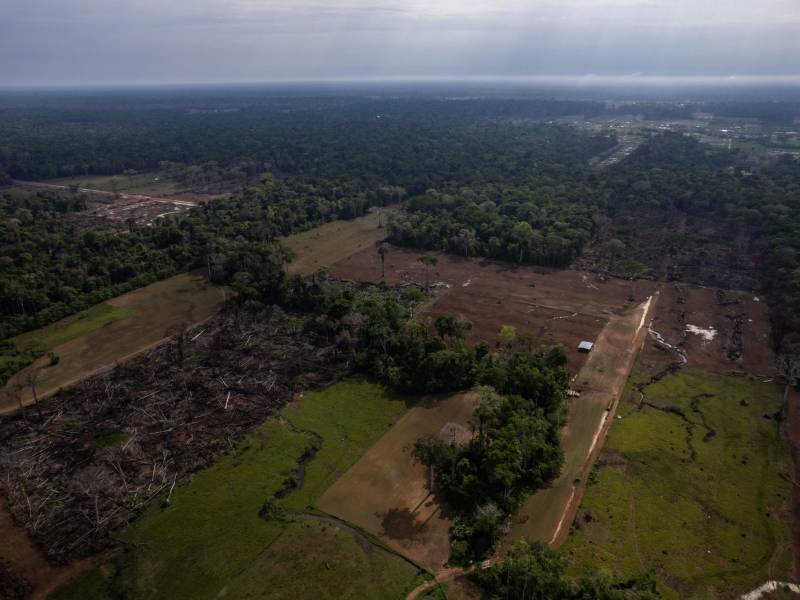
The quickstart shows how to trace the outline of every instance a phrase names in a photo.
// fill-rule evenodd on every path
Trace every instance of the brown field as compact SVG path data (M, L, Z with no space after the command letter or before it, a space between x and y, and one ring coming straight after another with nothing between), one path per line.
M567 421L561 432L561 443L564 454L564 464L560 475L549 488L541 490L530 496L514 516L512 528L507 540L523 538L538 539L550 544L559 544L565 539L582 496L589 470L603 443L614 416L617 403L626 383L635 359L647 336L647 324L658 301L658 294L622 316L613 316L598 338L595 346L576 378L574 387L580 390L580 396L570 398Z
M469 392L456 395L428 397L411 409L352 467L327 490L317 503L322 510L353 523L378 536L390 546L421 564L436 571L442 568L449 556L449 530L453 520L449 510L430 494L428 487L428 471L423 465L413 463L407 447L420 437L427 434L451 436L453 431L466 429L477 398Z
M362 250L375 252L375 244L385 239L388 232L385 227L379 227L379 223L385 225L390 215L397 208L385 208L379 214L377 211L353 220L337 220L304 232L283 238L282 244L294 252L295 257L288 267L288 271L293 274L309 275L324 267L329 267L336 262Z
M770 327L766 298L748 292L727 290L674 283L664 284L651 327L660 333L668 343L681 347L685 352L693 368L719 373L739 371L754 375L775 376L775 361L770 342ZM648 360L675 360L674 355L666 354L649 343L644 358ZM714 328L717 334L710 340L706 340L700 335L686 331L686 325L692 325L705 329ZM734 351L737 347L735 332L737 321L741 327L740 358L729 357L729 351Z
M437 254L439 261L429 274L431 286L436 290L435 299L424 308L431 317L450 313L472 321L471 342L482 340L496 345L500 326L507 324L515 326L518 334L531 333L536 342L550 345L561 344L566 348L571 370L576 373L587 356L576 351L580 340L595 340L610 317L630 304L627 299L634 291L637 304L654 292L655 283L640 280L634 287L629 281L613 278L603 278L588 272L516 266L488 260L459 258L451 255ZM386 280L388 284L426 284L425 268L416 260L423 253L392 247L386 261ZM368 248L338 262L329 270L333 276L358 281L375 281L380 279L380 263L375 249Z
M49 359L44 357L10 379L3 391L16 393L4 394L0 400L0 414L18 409L18 393L26 405L33 401L32 392L27 381L31 369L38 369L37 392L40 398L51 395L59 389L78 382L104 369L133 356L163 341L168 328L175 325L199 323L215 314L224 301L225 295L224 289L209 285L201 276L194 274L181 274L112 299L108 303L115 306L133 309L134 314L55 347L54 351L60 359L57 365L44 367Z

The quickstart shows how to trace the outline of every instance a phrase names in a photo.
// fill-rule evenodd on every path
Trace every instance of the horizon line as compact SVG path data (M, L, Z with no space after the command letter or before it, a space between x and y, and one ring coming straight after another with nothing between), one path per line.
M634 85L657 87L681 85L689 87L708 85L746 86L757 85L800 86L800 74L768 75L647 75L637 73L621 75L587 74L579 75L456 75L426 76L422 75L317 77L248 79L223 81L149 82L117 82L113 83L91 82L67 83L34 83L0 84L0 91L37 91L133 89L138 88L180 88L242 86L299 85L416 84L434 84L438 83L459 84L485 84L573 85L591 87L603 86Z

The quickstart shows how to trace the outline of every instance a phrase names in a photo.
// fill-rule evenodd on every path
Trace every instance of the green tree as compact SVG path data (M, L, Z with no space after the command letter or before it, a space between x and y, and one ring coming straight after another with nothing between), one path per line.
M425 254L416 259L424 266L425 274L425 286L426 290L429 290L430 284L430 274L429 276L430 269L438 264L438 258L434 255L429 254Z

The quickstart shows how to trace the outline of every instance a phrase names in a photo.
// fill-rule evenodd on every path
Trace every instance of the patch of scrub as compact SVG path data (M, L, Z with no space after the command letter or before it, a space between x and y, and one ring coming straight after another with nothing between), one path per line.
M687 324L685 330L687 333L691 333L702 337L704 341L709 342L713 340L716 336L718 332L715 328L711 327L707 328L702 328L691 324Z

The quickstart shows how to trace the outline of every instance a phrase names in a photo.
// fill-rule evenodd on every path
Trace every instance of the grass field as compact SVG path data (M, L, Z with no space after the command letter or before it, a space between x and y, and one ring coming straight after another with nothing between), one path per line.
M309 275L324 267L329 267L336 262L385 239L389 231L385 226L390 215L396 208L383 208L380 214L376 212L353 220L337 220L305 232L286 237L280 242L295 253L295 258L288 266L288 271L293 274ZM378 227L379 223L384 224L383 228ZM375 278L381 276L378 271Z
M400 598L419 583L421 574L417 568L386 550L368 536L306 508L405 412L412 399L391 393L381 386L356 379L340 382L320 392L308 393L254 432L211 467L195 475L189 483L176 488L169 507L154 506L119 536L128 548L106 565L99 567L54 596L60 600L117 597L189 599L218 598ZM259 516L262 507L286 489L293 490L277 502L288 512L284 518ZM286 487L287 480L302 481L298 488Z
M213 315L224 302L225 290L208 284L201 276L194 274L181 274L123 295L42 329L22 335L20 344L41 344L58 355L59 363L50 367L46 356L8 381L5 391L17 391L27 404L33 399L26 379L30 368L38 369L37 394L43 397L158 343L165 337L167 329L174 325L198 323ZM0 413L16 409L19 403L13 396L0 397Z
M128 307L113 306L107 303L103 303L70 316L55 323L37 330L22 334L10 340L20 352L35 349L46 352L62 344L82 336L116 321L129 317L134 314L134 310Z
M638 409L638 394L630 387L598 463L596 482L588 487L571 535L564 547L576 572L591 569L609 570L616 581L650 568L657 572L665 599L733 598L771 579L787 580L792 565L788 514L790 483L784 479L791 467L789 452L774 419L766 417L781 409L781 392L775 385L737 377L686 371L669 376L646 388L647 401L661 409L648 406Z

